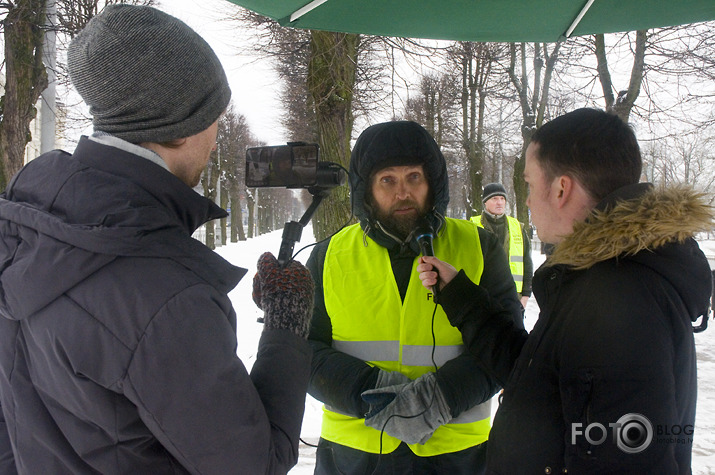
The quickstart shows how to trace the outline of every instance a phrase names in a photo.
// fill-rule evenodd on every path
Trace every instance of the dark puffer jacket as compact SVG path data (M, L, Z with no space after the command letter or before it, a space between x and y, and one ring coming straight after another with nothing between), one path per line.
M189 188L173 175L145 158L83 138L73 156L56 150L37 159L18 172L0 201L0 399L19 473L286 473L295 463L310 364L310 350L307 343L290 332L280 330L264 331L250 376L237 356L236 315L227 294L245 274L191 237L191 233L205 221L225 216L225 212ZM8 463L8 446L0 450Z
M623 188L607 198L587 222L576 224L574 232L558 245L552 257L534 275L534 292L542 313L529 336L491 313L500 311L485 290L473 284L461 273L443 289L443 304L451 322L461 330L471 349L505 386L503 399L494 421L488 452L488 466L491 473L647 473L690 474L692 439L698 435L695 425L696 357L691 323L707 310L711 277L707 263L692 234L712 227L712 211L697 194L684 190L657 192L642 184ZM618 422L633 430L627 433L616 430ZM467 301L459 295L474 295Z

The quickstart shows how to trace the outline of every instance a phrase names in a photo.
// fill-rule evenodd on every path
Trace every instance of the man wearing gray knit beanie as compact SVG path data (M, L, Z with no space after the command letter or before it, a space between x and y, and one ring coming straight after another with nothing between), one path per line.
M72 83L90 108L96 138L107 134L134 144L140 144L158 153L172 172L192 187L197 184L211 152L205 145L214 143L216 138L215 123L228 104L231 93L224 70L212 49L202 38L180 20L153 8L118 4L107 6L101 14L91 20L70 45L68 52L68 69ZM205 142L203 152L196 150L199 154L192 163L176 148L148 144L166 144L203 133L199 140Z
M228 216L225 211L193 190L215 147L219 119L232 95L223 68L209 45L185 23L152 7L109 5L74 38L67 53L70 79L90 108L95 130L91 137L82 137L72 155L56 149L33 160L12 179L0 200L0 473L286 473L296 462L312 352L306 340L312 307L313 285L309 272L297 261L282 268L270 253L262 255L254 281L254 300L264 311L265 323L250 375L237 356L237 316L228 295L245 273L190 236L204 222Z

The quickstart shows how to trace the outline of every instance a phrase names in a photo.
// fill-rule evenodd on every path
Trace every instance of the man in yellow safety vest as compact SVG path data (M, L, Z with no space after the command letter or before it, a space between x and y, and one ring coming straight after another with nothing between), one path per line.
M472 217L471 221L495 234L507 255L511 271L522 305L525 309L531 294L531 284L533 273L530 239L524 227L516 218L506 215L506 190L501 183L490 183L484 187L482 197L484 208L482 215Z
M347 227L315 247L307 264L316 285L313 317L309 339L313 349L312 375L308 393L325 404L321 434L316 457L316 474L425 474L482 474L491 417L490 401L500 386L482 370L479 361L463 351L462 334L449 324L441 308L435 304L435 296L421 285L415 269L421 258L418 237L426 233L432 236L434 254L450 261L458 261L462 270L489 290L495 304L510 311L516 325L523 326L518 296L500 245L492 234L466 221L444 217L449 199L446 162L438 146L426 130L415 122L401 121L372 125L360 135L351 154L350 181L352 208L360 223Z

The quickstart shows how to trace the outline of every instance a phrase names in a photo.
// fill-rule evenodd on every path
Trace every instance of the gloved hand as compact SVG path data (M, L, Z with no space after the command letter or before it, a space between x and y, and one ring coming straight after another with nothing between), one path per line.
M388 371L380 369L378 373L377 381L374 389L389 387L388 386L402 385L410 382L411 380L409 377L397 371Z
M430 372L407 384L396 385L366 391L361 394L362 398L370 404L370 410L366 416L365 424L410 444L419 443L424 445L437 428L447 423L452 417L450 411L443 394L437 383L435 374Z
M289 330L304 338L308 336L313 306L313 282L309 271L300 263L292 260L286 267L282 268L276 259L270 252L266 252L258 260L257 271L253 283L253 299L257 306L264 311L264 329L284 329Z

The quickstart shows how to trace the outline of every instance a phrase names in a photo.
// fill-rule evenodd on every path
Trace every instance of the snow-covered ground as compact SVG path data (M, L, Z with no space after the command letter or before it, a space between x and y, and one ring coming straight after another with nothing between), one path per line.
M262 327L256 320L262 313L253 303L251 297L252 278L255 273L257 259L265 250L277 255L280 246L282 230L280 230L246 241L227 245L216 249L218 253L234 264L248 269L247 275L229 295L238 314L238 355L249 369L253 364ZM715 336L715 323L711 328L695 336L698 355L698 392L696 426L694 436L693 459L693 475L715 474ZM321 418L321 404L308 395L306 401L306 407L301 436L302 440L315 445L319 437ZM315 449L302 443L298 465L290 471L291 475L312 475L315 458ZM536 321L539 311L536 301L532 298L527 305L526 318L527 329L531 329ZM306 244L312 243L312 230L309 225L303 232L303 240L295 246L296 251ZM702 242L701 246L706 253L715 256L715 240ZM543 262L544 256L538 250L533 253L535 269ZM297 259L303 263L310 256L311 247L298 254ZM497 406L495 401L492 406L495 411Z

